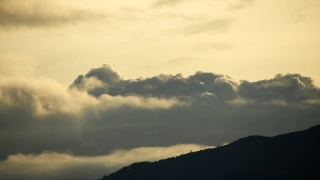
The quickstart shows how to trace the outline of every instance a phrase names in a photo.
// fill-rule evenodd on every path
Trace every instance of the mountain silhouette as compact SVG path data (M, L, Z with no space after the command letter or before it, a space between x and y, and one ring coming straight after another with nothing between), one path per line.
M320 125L301 131L280 135L273 137L251 136L240 139L228 145L187 154L154 162L141 162L132 164L102 178L99 180L177 180L181 179L208 180L255 179L255 180L272 179L320 179L320 145L319 141L320 135Z

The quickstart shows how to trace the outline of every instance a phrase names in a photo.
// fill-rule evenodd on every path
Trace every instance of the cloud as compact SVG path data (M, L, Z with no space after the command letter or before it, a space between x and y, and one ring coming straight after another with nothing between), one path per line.
M244 80L238 81L226 75L200 71L188 76L181 74L161 74L150 77L131 79L125 77L108 64L97 68L93 68L86 73L77 77L71 85L67 87L49 79L44 79L0 77L0 160L5 160L9 156L23 158L36 158L27 162L38 162L37 158L42 157L41 153L46 151L55 152L54 156L65 157L70 153L70 159L93 157L102 157L116 149L133 149L139 147L164 147L179 144L202 144L215 145L229 142L248 135L262 135L271 136L288 132L301 130L320 123L320 89L315 86L311 78L298 74L277 75L273 78L252 82ZM88 175L98 169L99 173L104 171L105 167L89 164L90 160L86 159L89 165L85 166L83 173ZM61 173L61 177L70 171L76 176L82 170L76 169Z
M46 79L18 78L0 77L0 120L1 124L0 131L0 141L3 147L0 151L0 160L10 154L19 151L23 153L31 153L46 150L65 151L70 148L75 152L81 153L79 147L88 148L92 141L90 136L84 135L96 128L98 134L103 132L105 127L113 128L119 123L124 123L121 119L114 124L112 116L120 113L122 114L148 112L157 114L157 111L168 109L181 106L189 106L186 102L179 101L175 98L144 97L139 95L115 96L104 94L97 98L81 91L68 89L64 86L54 81ZM101 123L101 121L104 121L102 129L95 126ZM102 148L99 153L105 152L105 148ZM107 150L117 148L110 146ZM43 141L42 138L48 139L50 141ZM135 122L135 116L131 122ZM104 126L104 122L110 126ZM130 117L125 119L130 121ZM87 127L92 127L92 129L87 129Z
M130 95L125 97L121 96L111 96L107 94L104 94L98 98L95 98L84 93L74 90L68 90L63 86L53 81L46 79L41 81L32 79L1 78L0 87L0 110L4 111L9 108L16 107L32 112L33 115L41 117L53 114L66 114L76 116L81 116L84 110L99 111L106 111L110 109L115 109L124 106L135 108L150 109L150 110L155 109L170 108L176 105L185 105L184 103L180 102L173 98L169 99L165 99L152 97L149 98L145 97ZM90 78L88 83L92 83Z
M155 7L157 8L161 7L170 6L180 4L186 1L187 0L158 0L156 1L152 4L154 8Z
M314 85L312 78L304 77L298 74L288 74L283 76L279 74L275 78L268 80L264 80L252 83L247 81L243 81L238 88L238 94L242 97L253 99L260 101L277 100L282 100L288 102L294 102L298 103L310 99L320 99L319 88Z
M224 33L228 31L232 24L232 20L228 18L220 18L222 19L218 19L204 22L198 23L194 23L183 27L167 29L168 30L163 31L164 34L182 34L186 36L195 35L205 33L209 34L210 33Z
M113 151L113 152L107 155L89 157L91 156L75 156L71 154L48 152L44 152L40 154L17 154L11 155L5 160L0 162L0 177L7 179L18 179L23 176L26 180L31 179L59 179L61 180L73 178L80 179L96 179L107 173L110 173L124 166L130 165L135 162L150 161L156 161L162 159L176 156L193 151L198 151L207 148L214 148L213 146L209 146L193 144L180 144L168 147L142 147L126 150L122 149Z
M309 77L305 77L299 74L276 75L273 79L259 81L255 82L243 81L239 82L232 78L224 75L199 71L192 75L185 77L181 74L171 75L173 74L162 74L148 78L128 79L120 76L118 72L113 69L110 65L104 65L99 68L91 69L87 74L79 76L70 87L72 89L76 89L80 91L84 91L95 97L99 97L105 94L112 96L124 96L135 95L147 97L155 97L160 98L164 97L169 98L177 98L183 101L183 97L196 97L200 94L210 93L214 95L219 102L223 102L231 100L242 99L247 99L251 101L264 102L279 100L291 103L303 103L307 100L318 99L320 98L320 93L319 88L314 85L313 80Z
M240 0L238 1L240 2L229 5L229 8L227 9L234 10L238 10L242 9L247 6L253 3L255 1L253 0Z
M130 79L126 79L120 76L117 71L113 70L111 66L107 65L103 65L102 67L90 70L86 75L80 75L69 88L73 89L77 89L81 91L85 91L97 98L103 94L108 94L114 96L120 95L125 96L133 94L145 96L162 97L177 97L187 95L194 95L208 92L218 94L222 99L224 98L223 93L235 93L237 82L229 77L223 75L211 73L198 72L194 75L185 78L182 74L171 75L161 74L150 78Z
M0 24L3 28L7 28L19 26L36 27L42 27L55 26L83 21L86 21L98 19L106 17L106 15L98 12L94 12L87 10L68 7L64 7L55 3L54 1L50 1L30 0L26 1L20 0L13 1L9 0L0 0Z
M232 49L233 47L232 45L224 43L220 43L215 42L211 43L206 43L200 44L194 47L194 50L197 51L205 51L214 50L219 51Z
M232 21L228 19L217 19L219 20L215 20L202 23L193 24L188 26L183 29L183 34L186 35L191 35L208 32L223 32L227 31L230 26Z
M307 17L308 11L312 10L314 8L318 8L320 5L320 3L318 1L314 1L316 2L306 4L303 6L297 9L296 8L295 14L296 12L296 22L300 22L304 21Z

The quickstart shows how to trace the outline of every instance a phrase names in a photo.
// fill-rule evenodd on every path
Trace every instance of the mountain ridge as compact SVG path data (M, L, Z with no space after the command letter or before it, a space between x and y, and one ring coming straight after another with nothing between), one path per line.
M157 180L164 179L210 179L218 180L241 179L307 179L320 176L318 172L320 169L319 161L320 163L320 145L317 141L317 138L320 137L320 124L302 131L293 132L272 137L256 136L250 136L239 139L227 145L212 149L208 149L182 155L154 162L144 162L134 163L104 177L100 180L151 179Z

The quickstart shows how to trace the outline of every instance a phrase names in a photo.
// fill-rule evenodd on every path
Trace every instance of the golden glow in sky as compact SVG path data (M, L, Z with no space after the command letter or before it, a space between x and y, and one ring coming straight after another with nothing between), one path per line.
M125 1L104 1L100 0L90 1L79 0L61 1L18 0L14 1L0 0L0 60L1 66L0 73L13 76L18 75L42 76L52 78L64 84L70 84L75 77L91 68L100 66L105 63L111 65L128 77L135 78L142 76L151 76L161 73L182 73L186 75L192 74L197 71L206 71L226 74L238 80L245 79L253 81L260 79L272 78L277 74L297 73L312 77L318 86L320 82L319 76L320 58L320 3L316 0L273 0L267 1L255 0L230 0L226 1L216 0L167 0L149 1L143 0L131 2Z
M133 162L142 161L153 161L229 142L251 135L272 136L305 129L320 124L320 0L112 0L0 0L0 179L41 179L78 180L97 179Z

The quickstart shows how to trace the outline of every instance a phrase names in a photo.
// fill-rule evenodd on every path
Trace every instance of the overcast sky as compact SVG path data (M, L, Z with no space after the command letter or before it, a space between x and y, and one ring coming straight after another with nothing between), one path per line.
M156 160L223 144L253 134L271 136L304 129L320 123L320 2L316 0L142 0L131 1L80 0L0 0L0 179L89 179L96 179L121 167L137 161Z

